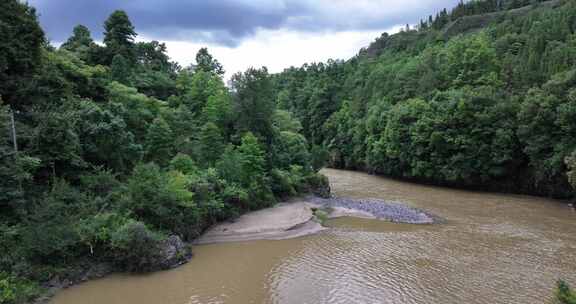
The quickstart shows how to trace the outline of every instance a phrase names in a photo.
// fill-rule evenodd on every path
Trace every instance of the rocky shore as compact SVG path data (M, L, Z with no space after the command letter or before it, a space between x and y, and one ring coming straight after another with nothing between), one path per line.
M376 199L360 199L340 198L336 197L327 199L316 197L309 197L307 199L310 203L324 208L345 209L369 215L375 219L384 220L396 223L419 224L432 224L436 222L436 217L426 212L406 205L398 202L392 202Z

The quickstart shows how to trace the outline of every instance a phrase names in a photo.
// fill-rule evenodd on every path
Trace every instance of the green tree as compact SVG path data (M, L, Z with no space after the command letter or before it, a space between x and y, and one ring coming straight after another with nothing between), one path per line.
M176 171L178 171L184 174L191 175L197 173L198 169L198 168L195 162L190 156L185 154L179 153L170 161L170 169Z
M84 159L94 165L103 165L118 172L127 172L131 171L134 165L142 159L143 153L143 148L141 144L137 143L134 135L122 117L113 113L111 110L89 100L81 100L74 103L79 117L77 130L81 143Z
M310 154L307 148L308 144L304 136L300 134L288 131L282 131L275 137L274 148L274 158L273 163L277 168L288 169L292 166L297 165L307 170L311 170Z
M161 258L161 241L166 237L161 234L150 230L144 223L135 221L129 221L111 235L111 240L112 248L116 257L116 262L122 266L126 270L134 272L143 272L158 269L158 262Z
M2 37L0 43L0 95L7 104L13 106L21 106L27 103L27 96L23 95L25 88L31 81L33 75L37 72L41 65L42 48L45 41L44 33L38 23L35 9L20 1L16 0L7 0L0 3L0 36Z
M92 38L89 30L86 26L82 25L77 25L73 30L73 35L65 42L61 45L61 49L62 49L78 54L79 58L85 61L91 61L92 58L90 58L92 52L96 46Z
M223 151L225 146L224 141L220 128L212 122L208 122L202 127L199 138L200 154L204 167L210 167L214 165Z
M273 96L273 87L270 77L266 68L258 69L251 68L244 73L235 74L232 78L232 86L234 93L234 111L237 118L238 128L243 131L248 131L261 138L268 145L273 137L273 120L275 109L275 99Z
M135 53L135 47L134 40L137 35L133 26L126 12L119 10L112 13L105 22L104 26L105 30L104 35L104 43L106 45L110 63L115 55L121 55L132 64L136 62Z
M174 137L173 132L170 127L163 118L156 118L147 130L145 145L146 155L146 160L158 163L163 166L167 165L169 161L173 156L174 150Z
M196 56L196 60L197 64L195 68L204 72L212 73L219 76L223 76L225 72L222 65L209 53L207 48L201 48L198 52Z
M128 129L134 134L136 142L140 143L144 142L149 126L160 114L163 103L156 99L147 96L138 92L136 88L129 87L117 82L111 82L106 87L109 102L106 107L114 114L122 118L126 124Z
M117 54L112 59L112 63L110 67L110 74L113 80L117 81L120 83L127 85L129 84L130 75L131 73L130 69L130 65L124 56Z
M252 133L248 132L242 137L241 144L238 148L238 151L241 157L242 161L242 172L246 178L245 182L254 181L260 181L264 178L265 172L266 161L265 156L265 152L258 140Z
M267 207L274 203L275 199L270 188L270 183L268 179L266 168L266 154L257 137L249 132L242 137L241 144L237 149L241 160L241 169L243 177L242 181L242 185L248 189L249 199L249 208L256 209Z
M129 80L131 75L131 71L129 62L127 61L125 57L120 54L118 54L113 57L110 69L112 79L118 82L126 85L129 84Z
M213 123L217 125L221 130L225 130L228 126L231 119L232 107L231 108L230 98L229 94L224 92L209 97L205 106L202 110L202 116L204 121Z
M193 199L194 195L190 190L191 182L189 178L181 173L167 172L162 171L155 163L136 166L120 195L120 202L124 211L134 215L136 219L141 221L158 229L174 232L188 239L197 236L202 228L201 213Z

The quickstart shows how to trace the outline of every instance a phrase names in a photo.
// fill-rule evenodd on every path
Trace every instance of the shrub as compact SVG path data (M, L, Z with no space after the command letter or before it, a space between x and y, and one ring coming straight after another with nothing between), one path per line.
M95 172L85 174L80 177L81 184L83 189L95 195L104 197L108 195L117 189L120 185L120 183L117 179L117 175L110 170L106 170L102 168L96 168Z
M315 171L319 171L321 169L326 166L329 160L329 152L325 147L314 145L311 150L310 155L311 153L311 164L313 168Z
M0 304L11 304L24 303L30 300L39 295L40 291L40 287L36 283L26 280L19 279L9 274L4 272L0 272Z
M111 235L111 244L114 251L115 259L119 266L129 271L138 272L150 271L156 269L161 257L161 241L165 238L162 234L149 230L144 223L132 220L123 225Z
M198 170L198 168L196 164L192 158L186 154L178 153L170 162L170 169L172 170L179 171L185 174L196 174Z
M99 252L106 252L111 246L112 235L130 220L129 219L116 213L101 213L79 221L75 229L81 241L89 250L91 255L95 255Z
M127 185L122 192L122 204L126 211L135 215L136 219L152 225L156 228L163 230L168 230L184 236L188 238L187 234L193 226L197 226L199 219L199 210L197 204L192 200L194 195L189 189L192 185L189 177L179 172L175 171L165 173L156 164L138 165L132 175L127 181Z
M290 173L283 170L277 169L271 170L271 187L274 194L280 197L286 197L296 195L297 192L292 182Z
M561 280L557 282L557 286L555 298L555 303L560 304L576 304L576 295L571 289L566 282L565 282Z

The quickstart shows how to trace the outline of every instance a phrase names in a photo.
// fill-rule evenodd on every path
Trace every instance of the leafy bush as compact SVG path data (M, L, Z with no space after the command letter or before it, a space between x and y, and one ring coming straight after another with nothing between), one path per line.
M568 285L566 282L560 280L560 281L557 282L557 287L555 297L555 303L560 304L576 304L576 295Z
M165 236L159 233L151 231L144 223L132 220L127 222L111 235L111 245L114 252L116 262L123 268L129 271L137 272L148 271L156 269L161 258L161 241L165 239Z
M287 197L295 195L297 192L295 188L289 172L277 169L271 171L271 184L272 184L271 188L273 192L277 195L281 197Z
M19 279L4 272L0 272L0 304L14 304L25 303L32 299L40 294L41 290L37 283L31 281Z
M90 255L94 256L99 254L102 255L106 254L107 250L111 248L112 237L122 226L131 221L127 218L115 213L100 213L90 217L79 221L76 227L76 231L79 236L81 242L89 249Z
M132 213L139 220L151 225L156 228L161 230L172 231L187 238L191 236L199 223L199 219L200 213L197 205L193 200L194 194L190 191L191 183L188 176L176 171L168 172L163 172L156 164L137 165L132 175L127 181L125 189L121 193L122 204L126 212Z
M170 162L170 166L169 166L171 170L183 172L181 173L189 175L195 174L198 172L198 168L196 164L192 158L188 155L180 153L179 152Z

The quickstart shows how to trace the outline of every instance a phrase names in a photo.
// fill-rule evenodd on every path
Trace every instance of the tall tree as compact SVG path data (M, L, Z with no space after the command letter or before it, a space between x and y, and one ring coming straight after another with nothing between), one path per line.
M252 133L248 132L242 137L241 144L238 148L238 151L241 155L243 172L245 177L245 182L249 183L252 181L261 181L264 176L265 172L265 167L266 163L265 158L265 152L258 140Z
M105 22L104 29L105 27L104 42L107 47L107 51L110 62L115 55L122 55L133 64L136 61L134 40L137 35L133 26L126 12L118 10L111 14L109 18Z
M150 126L146 135L146 140L145 144L146 152L146 159L157 163L161 165L166 165L171 158L174 151L173 140L174 137L173 132L168 124L161 118L156 118Z
M86 26L82 25L77 25L73 30L73 34L66 42L61 45L61 48L70 51L75 52L83 48L89 48L94 42L92 38L89 30Z
M220 130L217 125L211 122L207 122L202 128L200 135L199 142L200 146L201 158L205 167L209 167L213 166L218 159L222 153L225 147L223 138Z
M207 48L201 48L198 52L196 56L196 60L197 64L196 69L201 70L207 72L213 73L220 76L224 75L225 72L222 65L209 53Z
M273 136L273 119L275 111L275 99L273 93L273 89L270 77L266 68L257 69L251 68L244 73L235 74L232 78L232 87L235 92L234 99L234 105L237 117L238 127L244 131L249 131L265 140L268 145Z
M31 77L37 71L41 64L42 47L45 42L44 33L38 23L35 10L26 4L16 0L5 0L0 2L0 95L6 103L13 106L25 103L25 97L21 95L25 88L30 82Z

